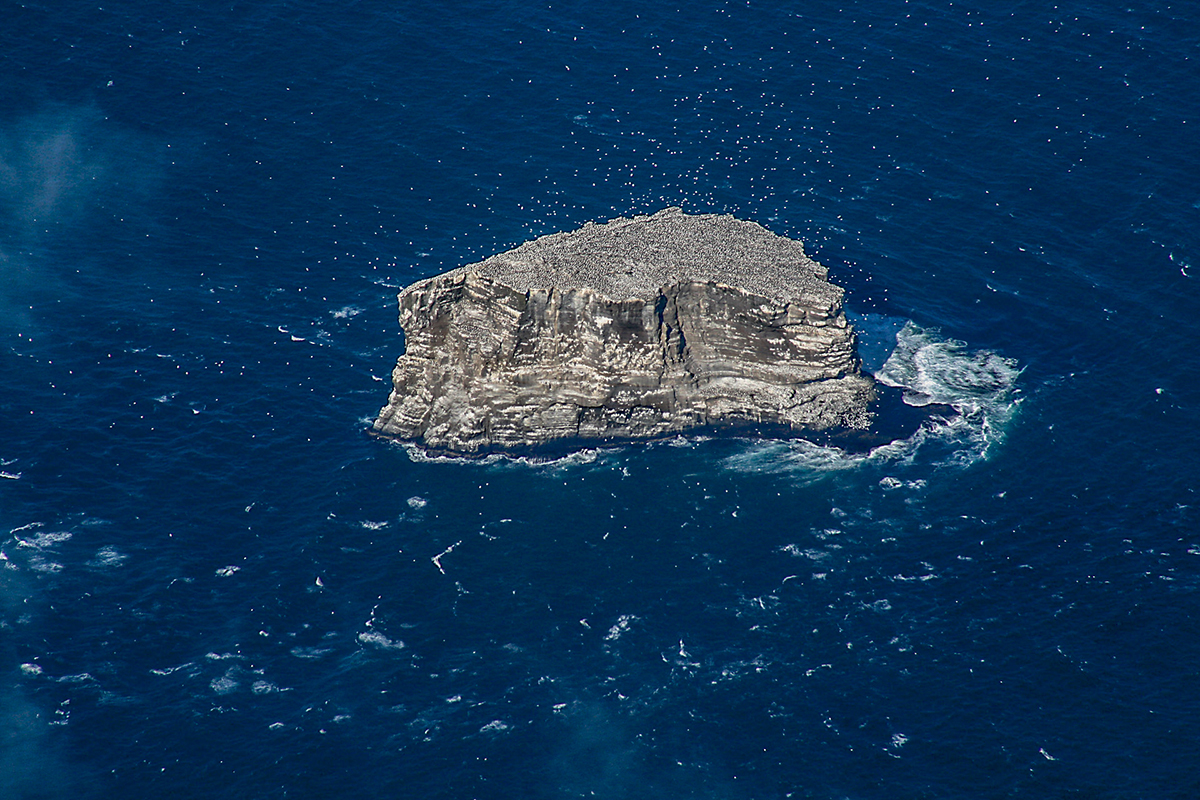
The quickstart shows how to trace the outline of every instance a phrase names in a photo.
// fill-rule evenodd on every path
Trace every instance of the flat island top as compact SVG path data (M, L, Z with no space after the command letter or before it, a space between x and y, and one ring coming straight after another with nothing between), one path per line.
M672 206L649 216L615 219L603 224L589 223L574 231L547 235L453 272L474 272L521 291L590 288L614 300L653 297L659 289L682 281L715 282L737 287L758 295L786 301L801 297L816 299L828 295L832 301L841 291L827 282L827 269L805 255L801 242L772 233L756 223L738 220L729 215L690 215Z

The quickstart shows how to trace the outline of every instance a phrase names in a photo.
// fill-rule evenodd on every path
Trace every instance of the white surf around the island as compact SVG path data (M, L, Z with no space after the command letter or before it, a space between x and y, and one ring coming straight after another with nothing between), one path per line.
M1021 370L1016 360L985 349L972 349L967 343L944 336L938 329L923 328L909 320L866 314L853 320L860 333L860 349L865 370L872 372L880 384L902 390L906 405L931 409L932 413L909 435L863 452L850 452L839 447L802 440L745 440L745 449L722 460L726 468L743 472L808 474L814 477L824 472L878 465L966 466L986 458L1002 442L1022 399L1017 383Z
M788 473L815 478L825 473L869 466L913 465L963 467L985 458L1001 443L1021 400L1017 382L1021 369L1015 360L985 349L972 349L967 343L945 336L935 328L923 328L910 320L875 314L855 315L851 318L859 334L859 348L864 370L872 373L881 384L901 390L906 405L931 409L931 413L912 434L860 452L802 439L739 438L740 450L719 460L723 467L734 471L773 474ZM479 458L440 453L432 454L414 442L400 444L413 462L450 462L499 467L567 469L598 464L617 468L630 447L697 447L718 437L704 434L690 434L641 443L588 447L560 456L514 455L495 452Z

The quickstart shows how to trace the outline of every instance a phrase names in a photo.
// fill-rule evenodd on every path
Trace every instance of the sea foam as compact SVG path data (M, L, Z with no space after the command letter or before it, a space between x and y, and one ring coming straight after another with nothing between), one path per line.
M881 384L902 390L904 404L930 409L931 415L910 435L878 446L865 453L850 452L839 447L802 440L776 441L747 441L744 449L724 459L725 468L740 472L789 473L814 479L832 471L856 468L866 464L899 464L922 463L936 466L965 465L986 458L993 447L1000 443L1020 400L1016 384L1021 371L1017 362L989 350L971 350L966 343L943 337L937 330L923 328L908 320L895 334L895 346L874 375ZM880 483L886 489L903 484L891 475Z

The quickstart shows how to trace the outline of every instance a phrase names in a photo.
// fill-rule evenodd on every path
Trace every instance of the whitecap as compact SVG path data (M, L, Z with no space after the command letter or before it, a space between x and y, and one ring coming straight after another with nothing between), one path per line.
M210 687L215 694L222 695L226 695L236 690L240 684L237 681L227 676L213 679L210 683Z
M626 632L630 629L631 623L639 619L635 616L631 615L621 615L613 626L609 630L603 638L607 641L616 641Z
M480 728L480 733L495 733L502 732L509 729L510 726L501 720L493 720Z
M411 509L418 510L423 508L429 503L425 498L418 496L413 496L407 499L407 503Z
M150 672L156 675L163 676L170 675L181 670L187 669L196 666L191 662L187 662L174 667L162 668L152 668Z
M290 690L281 688L272 682L264 680L257 680L252 684L251 689L252 693L256 695L268 694L281 692Z
M229 577L240 571L240 567L234 565L230 565L218 569L215 571L215 575L221 577Z
M97 567L116 567L121 565L128 557L128 556L118 551L114 546L107 545L98 549L94 558L88 562L88 566Z
M332 652L332 648L309 647L302 647L298 646L293 648L289 651L292 655L298 658L307 659L311 660L320 658Z
M18 546L29 547L40 550L66 541L72 538L73 534L69 532L60 531L56 532L40 533L28 539L17 537Z
M60 677L55 680L59 683L77 684L88 683L95 683L96 679L90 673L84 672Z
M359 642L376 646L383 649L394 650L404 649L406 646L403 641L391 639L378 631L370 630L358 634L357 638Z
M40 665L33 663L24 663L20 665L21 672L26 675L33 676L39 675L43 673L43 669Z
M29 559L29 567L35 571L50 574L61 572L65 568L62 564L44 559L40 556L34 556Z

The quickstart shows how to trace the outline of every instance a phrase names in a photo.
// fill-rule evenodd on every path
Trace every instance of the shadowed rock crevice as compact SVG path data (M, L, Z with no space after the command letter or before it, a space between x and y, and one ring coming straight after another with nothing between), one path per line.
M805 255L801 244L730 216L690 215L672 207L651 215L587 225L577 231L546 236L480 262L414 283L398 295L407 348L393 372L393 390L372 429L380 435L416 441L435 449L466 453L522 449L573 440L632 439L663 436L702 426L753 424L788 433L868 427L875 384L860 372L853 331L842 310L842 291L828 281L825 268Z

